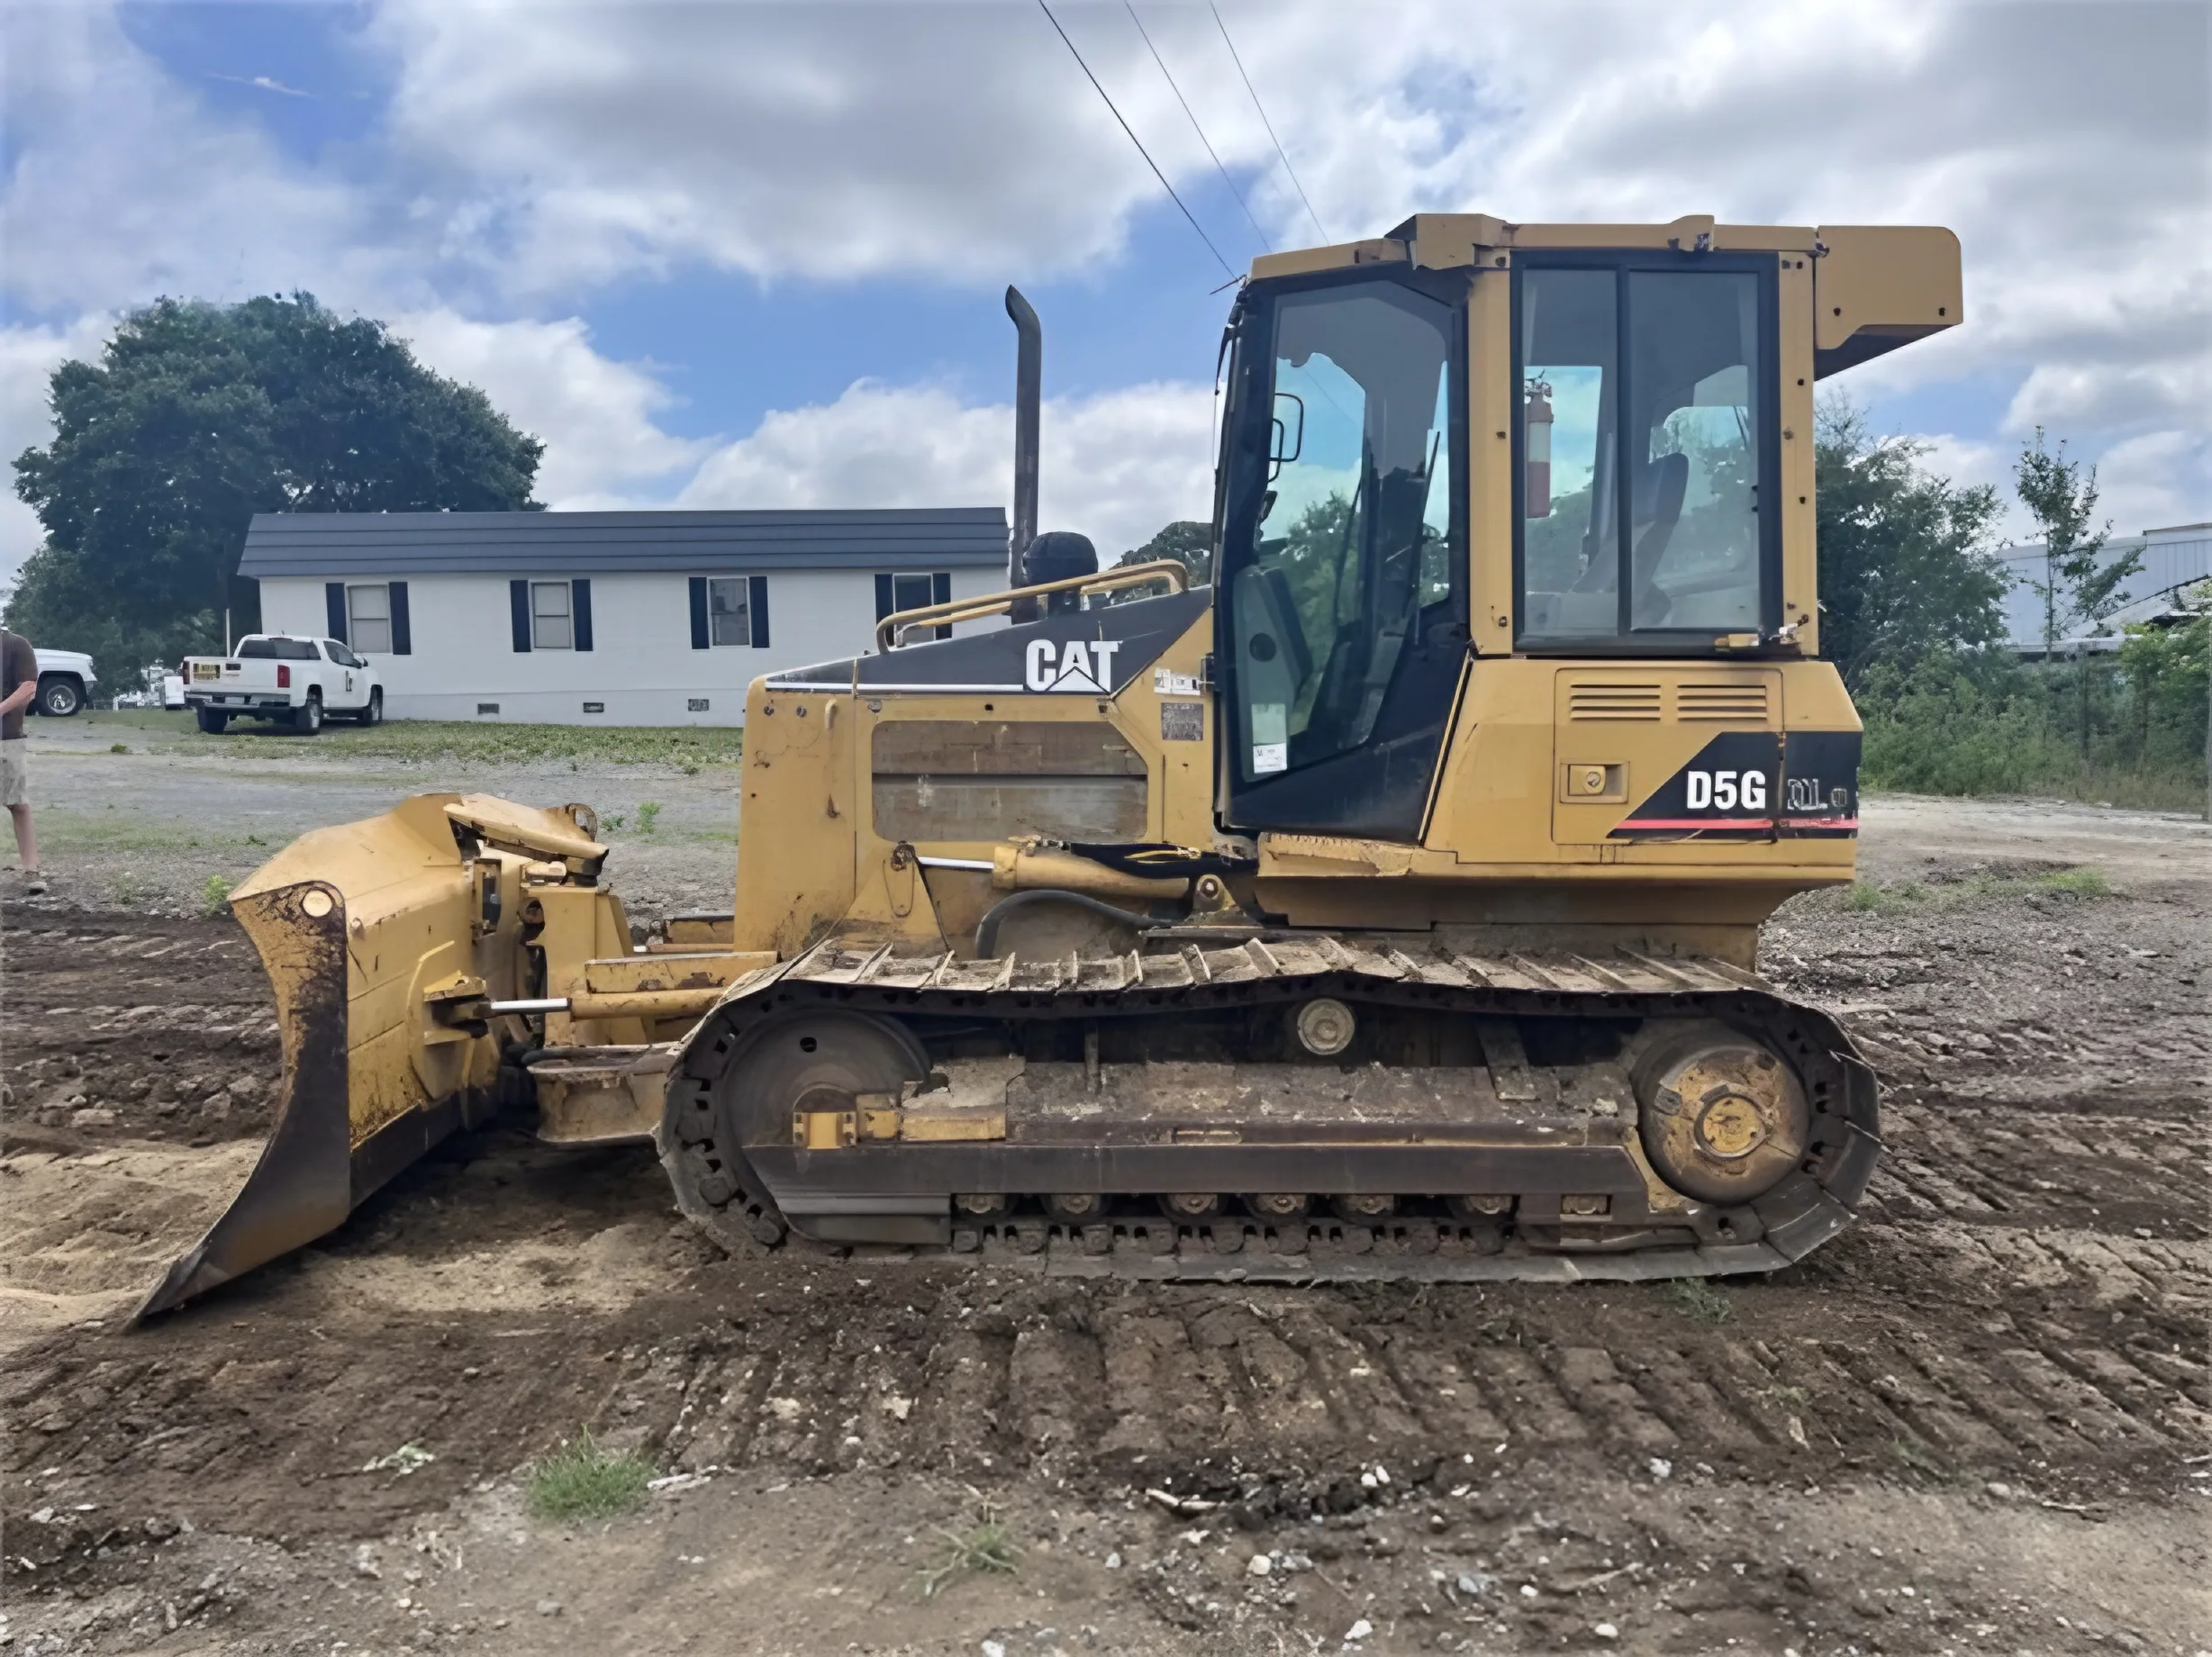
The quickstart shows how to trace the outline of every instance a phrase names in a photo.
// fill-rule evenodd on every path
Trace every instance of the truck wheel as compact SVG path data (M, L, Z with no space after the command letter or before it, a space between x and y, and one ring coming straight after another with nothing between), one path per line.
M357 722L365 727L371 727L382 724L384 716L381 687L372 690L368 702L356 717Z
M81 684L73 678L56 675L41 681L38 693L38 702L41 713L55 717L68 717L77 713L85 703Z
M197 726L201 731L209 734L222 734L227 729L230 716L226 711L203 707L195 710Z
M292 728L301 735L313 735L317 734L322 726L323 710L319 692L310 690L305 702L291 714Z

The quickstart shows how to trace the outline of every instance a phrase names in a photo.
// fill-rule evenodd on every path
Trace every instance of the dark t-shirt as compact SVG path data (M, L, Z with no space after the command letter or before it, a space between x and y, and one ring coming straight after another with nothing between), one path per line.
M39 675L35 650L27 638L0 629L0 702L11 695L25 682L35 684ZM0 718L0 739L22 738L25 734L25 710L17 708Z

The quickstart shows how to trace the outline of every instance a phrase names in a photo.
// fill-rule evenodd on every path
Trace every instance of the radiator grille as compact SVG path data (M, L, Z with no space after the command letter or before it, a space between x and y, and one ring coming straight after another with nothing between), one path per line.
M1675 716L1680 721L1717 721L1765 723L1769 719L1768 686L1761 682L1704 684L1687 682L1677 685Z
M1657 684L1586 683L1569 685L1568 717L1573 721L1659 721L1663 716L1661 686Z

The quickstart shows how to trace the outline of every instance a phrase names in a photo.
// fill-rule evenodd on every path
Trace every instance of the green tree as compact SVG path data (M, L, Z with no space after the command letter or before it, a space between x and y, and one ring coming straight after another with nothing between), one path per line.
M1212 524L1199 521L1174 521L1167 524L1143 546L1123 554L1115 567L1125 567L1164 559L1172 559L1184 565L1193 586L1210 581L1213 542Z
M2046 448L2044 429L2038 427L2015 465L2016 493L2044 537L2044 580L2029 582L2045 603L2044 642L2048 656L2069 627L2080 622L2095 629L2129 600L2123 584L2140 569L2141 550L2107 563L2103 556L2110 533L2109 521L2099 530L2090 529L2099 494L2094 466L2083 477L2081 463L2066 459L2063 440L2054 453Z
M1926 656L1991 643L2003 636L2002 600L2007 577L1984 548L1999 506L1995 490L1986 485L1960 487L1920 466L1927 446L1907 439L1873 438L1860 410L1840 396L1824 400L1818 412L1816 437L1817 527L1821 595L1821 649L1855 693L1877 664L1908 671Z
M2044 580L2029 583L2044 601L2044 658L2048 665L2065 629L2077 622L2100 633L2108 618L2129 600L2124 583L2141 567L2140 548L2123 558L2105 559L2110 528L2090 529L2099 495L2094 466L2083 477L2080 462L2067 461L2062 440L2054 453L2046 448L2044 430L2040 426L2015 465L2016 493L2041 531L2044 547ZM2090 745L2090 671L2087 650L2077 650L2076 673L2080 749L2086 759Z
M240 632L258 626L258 589L235 573L249 521L255 512L512 510L534 507L529 496L543 445L512 427L480 391L435 376L378 321L336 317L304 292L226 306L166 299L125 316L96 362L66 361L50 376L53 441L15 459L17 493L37 511L46 533L7 603L6 622L41 644L93 651L114 683L131 681L141 665L221 646L226 607Z

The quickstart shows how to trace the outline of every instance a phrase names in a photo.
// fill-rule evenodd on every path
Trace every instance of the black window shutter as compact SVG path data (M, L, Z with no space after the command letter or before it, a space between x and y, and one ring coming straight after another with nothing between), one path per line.
M748 577L748 607L751 647L764 649L769 646L770 638L766 578L762 575Z
M587 578L572 579L572 601L573 647L578 651L590 651L594 649L591 598L591 581Z
M346 588L342 582L325 583L328 637L342 643L348 643Z
M402 581L389 583L388 586L391 645L393 655L411 654L412 648L410 613L408 604L408 583Z
M932 603L946 603L951 600L951 582L949 572L934 572L931 575ZM940 625L935 630L935 637L939 639L950 638L953 630L950 625Z
M692 649L705 649L710 647L707 579L694 575L689 579L689 602Z
M893 579L891 574L878 574L875 576L876 620L880 620L893 613L895 606Z
M529 653L531 649L531 617L529 582L521 579L514 579L510 582L512 647L516 653Z

